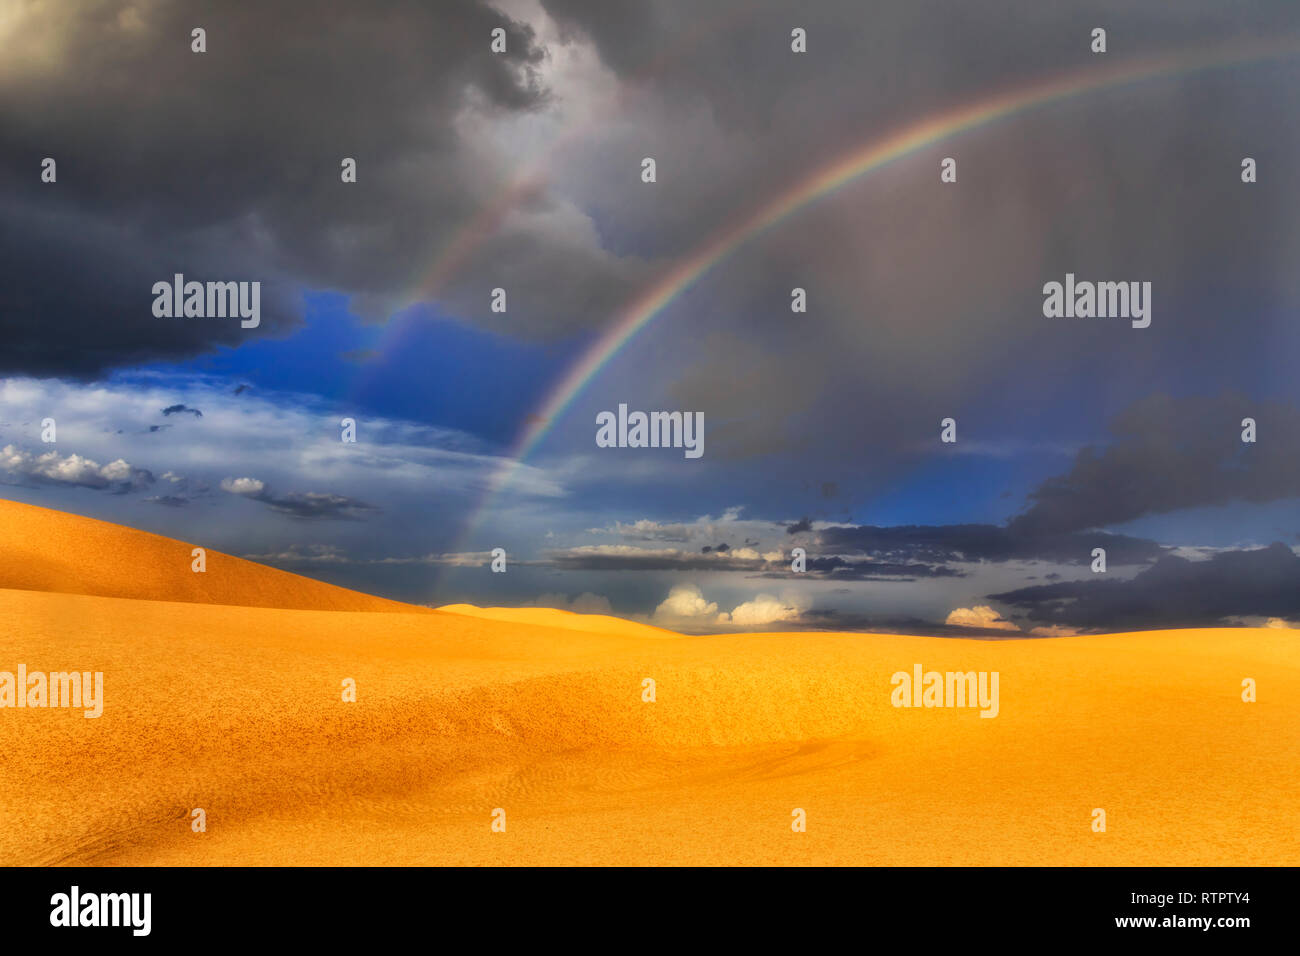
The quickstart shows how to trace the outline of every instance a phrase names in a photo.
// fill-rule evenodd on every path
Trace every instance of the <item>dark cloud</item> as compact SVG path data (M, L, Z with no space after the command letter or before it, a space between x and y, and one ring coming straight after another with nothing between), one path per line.
M808 109L824 83L840 83L858 90L858 100L893 101L893 111L903 111L905 103L930 100L959 89L987 85L999 77L1031 75L1077 59L1089 36L1072 11L1053 4L1027 5L1016 0L990 0L977 6L954 5L943 0L913 0L873 5L868 13L858 0L805 0L794 7L786 0L758 0L702 6L695 0L541 0L549 15L575 33L591 39L605 64L629 83L655 83L665 94L706 105L724 124L754 133L768 125L785 110ZM1241 3L1228 10L1214 0L1188 0L1176 18L1135 6L1128 0L1089 0L1089 23L1107 24L1123 41L1111 55L1135 49L1166 49L1215 38L1271 35L1296 27L1286 2ZM791 56L791 28L798 26L807 31L808 54ZM969 55L970 51L1014 48L1020 53L1017 61ZM1033 46L1018 41L1026 32L1037 37ZM824 121L818 111L807 122ZM851 117L855 104L845 103Z
M308 519L360 520L379 512L378 508L357 499L331 493L293 492L281 495L275 494L265 482L250 478L227 478L220 483L222 490L263 503L272 510L295 518Z
M940 621L931 621L915 617L857 613L832 610L807 610L801 615L799 621L791 623L790 630L807 630L882 633L964 638L981 637L996 639L1028 638L1033 636L1026 632L992 628L949 625Z
M202 413L199 409L189 407L183 404L175 404L160 410L165 417L175 414L187 413L199 418L203 417Z
M1097 532L1088 534L1029 534L1010 528L984 524L926 526L916 525L887 527L867 526L828 527L819 531L817 549L824 554L865 554L875 558L921 561L930 563L987 561L996 562L1037 560L1075 564L1090 562L1092 548L1106 548L1108 563L1114 565L1144 564L1157 558L1165 549L1155 542L1123 535Z
M781 564L761 575L763 577L798 578L804 575L833 578L837 580L878 581L911 581L930 578L964 577L963 572L945 566L908 562L894 562L874 560L853 561L837 556L807 558L805 572L795 572L786 564Z
M543 562L559 569L575 571L603 571L607 570L640 571L760 571L769 564L760 558L739 558L732 554L718 554L707 549L698 553L672 549L645 550L630 548L609 549L597 548L576 548L567 550L552 550L547 552Z
M811 518L804 517L786 527L787 534L795 534L810 531L812 527Z
M378 511L376 507L355 499L335 494L310 493L291 493L281 496L258 497L273 510L296 518L311 519L333 519L356 520Z
M1173 397L1158 394L1139 401L1116 418L1111 428L1115 440L1103 448L1083 448L1069 473L1048 480L1030 495L1029 509L1010 523L1010 533L1028 536L1066 534L1088 528L1119 524L1148 515L1237 501L1260 503L1300 496L1300 411L1287 405L1227 394L1216 397ZM1248 417L1257 423L1257 442L1242 442L1242 421Z
M503 188L463 140L459 119L528 113L547 102L537 71L546 56L532 29L477 0L390 0L328 9L300 0L274 4L72 3L21 7L4 27L10 34L0 86L0 252L8 275L0 296L7 331L0 372L91 377L112 366L176 358L285 331L299 323L299 287L338 289L364 314L383 316L402 303L431 261ZM626 278L573 227L551 221L550 233L506 228L484 245L443 292L470 319L485 311L489 264L512 290L512 311L542 327L621 299ZM262 281L261 326L247 331L229 319L155 319L151 286L176 272L196 280ZM190 29L200 23L207 31L207 53L190 52ZM492 54L488 42L495 26L508 31L508 53ZM48 155L57 161L57 183L40 183L40 160ZM340 183L342 157L358 160L357 184ZM542 194L531 205L542 218L555 203Z
M1300 134L1286 122L1299 61L1292 58L1220 71L1202 71L1075 97L945 140L856 181L736 250L663 319L691 329L693 345L670 388L673 402L708 414L710 460L767 457L785 472L855 474L843 491L862 501L934 454L939 420L953 414L961 423L960 440L1046 438L1038 403L1065 406L1067 394L1092 396L1094 409L1118 407L1156 387L1185 389L1196 380L1266 393L1290 374L1271 343L1294 343L1286 318L1300 308L1300 282L1290 264L1300 252L1300 191L1286 178L1252 193L1236 177L1241 154L1266 150L1283 165L1300 152ZM547 0L546 8L595 45L608 65L652 101L698 105L732 137L691 150L689 183L660 175L665 208L653 234L683 260L709 236L856 148L928 117L1074 71L1100 73L1169 51L1228 50L1240 42L1297 33L1293 7L1263 0L1227 10L1216 0L1192 0L1192 19L1121 0L1088 5L1110 31L1112 51L1102 58L1087 52L1088 25L1062 4L876 3L867 15L859 2L747 3L713 17L691 2L606 4ZM1042 284L1069 271L1085 276L1150 279L1155 291L1153 326L1139 331L1109 320L1051 321L1042 316ZM970 176L946 191L938 184L937 162L954 155ZM656 126L646 134L647 149L688 151L685 136L669 145ZM809 54L789 53L789 30L795 24L809 28ZM790 289L808 289L809 314L790 316ZM1057 436L1072 438L1070 412Z
M1263 549L1219 552L1208 560L1192 561L1168 554L1129 581L1098 579L1034 586L988 596L992 599L1026 610L1033 620L1091 630L1116 630L1207 626L1227 623L1239 617L1278 617L1292 619L1300 615L1300 559L1288 547L1277 542Z
M698 553L675 549L642 549L626 547L582 547L566 550L550 550L541 563L568 571L712 571L745 572L759 578L832 578L836 580L875 581L912 581L924 578L961 577L962 573L954 569L915 563L881 561L869 559L854 561L838 556L808 557L806 572L793 572L787 559L772 560L762 557L738 556L734 550L706 546Z
M746 211L864 139L971 98L1094 63L1075 15L1054 5L890 3L865 15L859 2L754 2L707 9L687 0L548 0L542 6L576 42L591 43L616 76L613 112L599 113L581 147L547 158L516 151L513 137L471 142L476 121L529 115L559 105L543 83L549 54L535 29L475 0L391 0L330 10L299 0L278 4L59 4L22 6L0 86L0 253L15 278L0 293L9 333L0 371L91 376L110 366L183 356L296 327L302 287L342 291L364 315L387 316L448 249L456 266L420 296L465 321L484 321L489 288L510 289L510 335L548 337L604 324L644 281ZM1095 97L1038 136L1013 126L962 147L981 189L951 191L936 205L929 156L923 176L813 210L709 283L722 315L742 316L758 347L738 357L729 328L695 352L676 386L689 407L709 410L711 454L759 455L818 440L795 412L819 390L771 388L770 383L822 376L841 409L909 409L862 422L862 447L891 452L996 374L1016 367L1060 329L1033 317L1042 280L1068 268L1139 267L1163 292L1213 259L1240 284L1281 305L1294 304L1295 190L1252 205L1230 191L1207 187L1194 204L1176 191L1153 190L1175 159L1186 182L1218 183L1227 159L1202 149L1204 142L1247 142L1283 104L1258 94L1287 88L1288 75L1264 72L1221 87L1159 87L1139 111ZM1101 0L1094 9L1112 25L1117 58L1279 34L1295 26L1287 4L1191 2L1175 16ZM155 320L149 310L151 283L179 271L193 278L263 280L263 327L211 320ZM795 278L810 289L818 335L771 316ZM653 191L629 189L627 173L648 150L660 154L662 178ZM545 177L576 183L511 192L510 183L537 158ZM1182 318L1187 338L1223 335L1218 316ZM791 55L788 35L793 22L809 30L810 54ZM1297 135L1273 116L1271 146L1281 156ZM1107 170L1106 202L1080 186L1096 168ZM59 183L39 183L38 157L59 159ZM189 28L206 23L208 53L189 52ZM358 184L339 183L340 157L359 160ZM487 51L493 26L508 30L508 55ZM1148 230L1116 228L1115 209L1125 209ZM622 140L608 130L628 120L637 133ZM1113 354L1113 343L1092 341L1091 354Z
M183 496L167 495L151 496L144 499L147 502L169 507L186 507L191 500Z

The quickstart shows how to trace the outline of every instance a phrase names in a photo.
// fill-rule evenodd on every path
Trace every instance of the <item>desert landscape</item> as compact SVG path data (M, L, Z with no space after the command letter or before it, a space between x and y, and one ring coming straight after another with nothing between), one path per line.
M773 633L688 636L616 618L543 609L424 608L374 598L209 551L205 573L191 571L192 545L56 511L4 501L0 506L0 670L103 672L102 716L51 707L0 709L0 862L9 865L536 865L540 864L1293 865L1300 861L1300 658L1295 630L1262 628L1183 630L999 641L868 634ZM993 720L970 708L893 707L891 674L927 670L999 672L1001 705ZM1241 699L1247 677L1257 685L1256 702ZM1094 830L1095 809L1105 810L1106 831Z

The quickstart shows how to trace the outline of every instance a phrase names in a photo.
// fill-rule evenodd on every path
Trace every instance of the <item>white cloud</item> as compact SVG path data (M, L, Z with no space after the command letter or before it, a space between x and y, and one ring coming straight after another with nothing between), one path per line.
M681 584L673 587L667 598L656 607L652 617L656 622L668 624L674 623L695 622L717 618L717 603L705 600L699 587L692 584Z
M65 456L53 450L37 455L10 444L0 450L0 468L21 479L98 489L129 490L147 487L154 482L154 477L148 470L136 468L120 457L101 466L97 461L74 453Z
M946 624L967 627L973 627L1013 631L1019 631L1018 626L1009 621L1002 619L1000 614L991 607L986 605L978 605L972 608L957 608L952 610L946 618Z
M720 616L720 620L727 619L731 625L740 628L755 628L786 621L796 621L802 616L803 608L795 603L766 594L759 594L753 600L740 604L727 615Z
M633 522L615 522L612 526L601 528L589 528L586 533L594 535L609 535L632 541L696 542L703 544L717 545L724 537L733 539L773 533L774 523L770 521L742 521L740 516L744 506L733 506L726 509L721 517L703 515L691 522L661 522L651 519L639 519Z
M265 483L258 479L244 477L240 478L228 478L221 480L220 486L224 491L235 494L251 496L255 496L262 493L265 488Z
M752 599L741 603L728 612L719 612L717 603L706 599L696 584L680 584L674 586L665 600L656 608L652 618L654 622L668 626L701 628L712 627L741 630L760 628L782 622L799 621L805 609L803 601L796 596L790 595L779 597L769 594L759 594Z
M392 494L427 495L428 487L437 487L442 495L461 493L479 495L506 466L511 468L510 493L517 496L563 497L567 491L541 469L494 456L480 440L457 430L380 417L358 417L360 440L355 444L341 443L338 412L318 398L300 394L263 392L234 395L226 382L193 375L144 372L123 374L117 381L88 385L52 380L0 379L0 404L10 425L0 425L0 434L18 449L40 442L36 427L18 424L53 417L58 421L59 447L97 461L123 459L167 476L196 476L215 483L224 475L255 474L268 485L290 492L305 487L361 496L380 480ZM202 410L202 417L163 416L162 409L179 404Z

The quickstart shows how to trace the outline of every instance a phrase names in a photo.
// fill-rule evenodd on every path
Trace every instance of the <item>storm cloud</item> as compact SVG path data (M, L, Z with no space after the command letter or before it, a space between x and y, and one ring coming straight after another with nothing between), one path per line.
M1050 479L1031 494L1029 508L1011 522L1008 534L1014 536L1068 535L1082 529L1115 525L1148 515L1237 501L1260 503L1300 497L1300 411L1290 405L1229 394L1216 397L1172 397L1160 394L1140 400L1117 417L1110 429L1115 439L1105 446L1082 449L1069 473ZM1255 441L1245 443L1242 439L1246 419L1255 422Z
M234 347L252 335L282 335L300 323L297 288L333 288L350 295L357 313L380 319L419 295L429 264L509 185L482 157L462 121L526 115L546 105L548 94L538 72L547 57L530 27L476 0L391 0L325 11L316 4L124 3L85 0L54 5L21 5L0 27L5 63L0 72L0 257L7 265L0 298L7 336L0 372L91 377L111 367L193 355L219 344ZM459 303L468 320L486 313L490 287L509 283L520 311L544 327L585 307L605 308L623 294L626 277L618 261L600 251L583 219L543 193L528 202L529 220L496 223L493 237L439 294ZM202 281L260 280L263 284L262 327L250 334L233 321L154 318L151 287L177 273ZM567 273L583 279L567 302L554 279ZM493 28L507 33L507 52L496 56L488 48ZM207 31L207 52L192 53L190 33L198 25ZM357 183L341 183L342 158L357 160ZM57 182L41 182L42 158L56 160ZM494 282L483 277L486 263L498 273Z
M1011 528L982 524L964 525L903 526L891 527L857 526L824 528L817 533L819 549L826 552L867 554L877 558L906 559L931 562L984 561L998 562L1038 560L1074 564L1090 562L1092 548L1106 548L1108 562L1118 565L1148 563L1165 550L1155 542L1123 535L1104 533L1082 534L1030 534Z
M1300 557L1280 542L1264 548L1220 552L1207 560L1193 561L1169 554L1130 580L1091 580L1035 586L988 596L1027 611L1034 620L1088 629L1114 630L1227 625L1242 617L1275 617L1290 619L1300 616Z

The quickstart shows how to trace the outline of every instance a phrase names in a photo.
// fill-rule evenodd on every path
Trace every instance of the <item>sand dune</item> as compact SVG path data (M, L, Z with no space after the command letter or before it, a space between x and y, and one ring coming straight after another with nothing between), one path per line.
M99 670L105 679L103 715L95 720L65 709L0 709L0 864L1156 864L1300 864L1300 633L1266 629L1197 630L999 642L882 635L769 634L687 637L636 626L598 631L554 624L573 618L537 610L484 613L369 613L261 608L9 589L0 591L0 670ZM890 675L919 663L926 669L1000 672L1000 713L987 720L972 709L892 707ZM1258 703L1240 700L1246 676L1258 682ZM1092 809L1106 809L1107 832L1091 831ZM193 809L206 811L207 832L191 832ZM790 829L794 809L807 811L807 832ZM356 703L341 700L344 678L356 681ZM496 808L506 812L506 832L490 829ZM643 702L643 679L655 680L656 701Z
M576 613L564 610L545 608L508 608L494 607L482 608L467 604L454 604L438 607L438 611L466 615L491 620L521 624L534 627L542 626L570 630L578 630L617 635L668 638L680 637L676 632L608 615Z
M416 612L416 607L341 588L206 549L206 572L193 572L191 550L202 543L187 543L102 521L6 500L0 500L0 588L76 593L112 597L299 609Z

